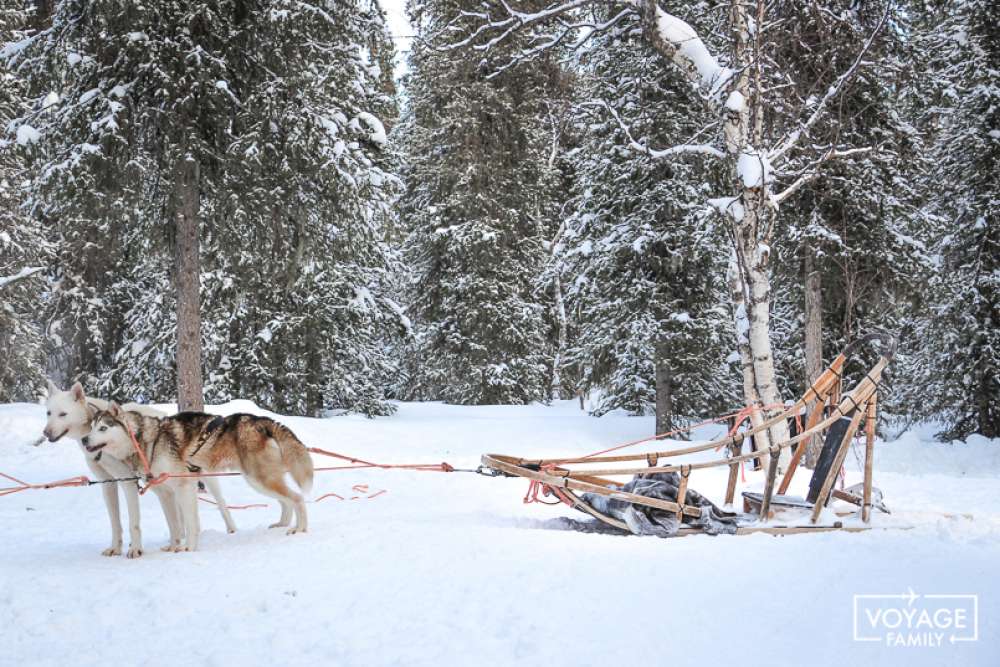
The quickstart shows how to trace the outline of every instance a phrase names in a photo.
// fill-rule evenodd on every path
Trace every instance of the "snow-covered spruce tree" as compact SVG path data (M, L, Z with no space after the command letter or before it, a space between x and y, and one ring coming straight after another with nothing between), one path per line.
M386 242L392 220L389 205L396 181L389 171L394 159L380 118L395 117L395 101L383 90L384 76L371 54L392 49L378 6L352 3L327 4L323 11L294 2L249 16L244 29L245 51L258 55L248 75L229 86L242 103L233 120L232 141L221 164L218 191L207 198L203 290L207 397L216 401L247 395L279 411L313 414L329 409L350 409L372 415L390 412L384 390L395 370L389 351L391 339L400 329L399 307L392 301L393 256ZM164 326L137 302L129 314L138 341L154 339ZM120 371L144 367L140 360L164 353L162 346L144 346L134 355L124 346ZM148 380L140 373L127 379L137 390Z
M391 112L393 102L380 88L384 76L372 58L372 44L389 48L382 13L370 2L226 2L210 5L170 2L140 6L111 2L61 4L48 37L23 49L23 68L46 85L38 71L55 71L62 103L41 128L49 162L41 167L49 175L39 205L79 212L99 232L114 223L115 235L95 238L99 261L118 245L115 280L101 288L102 303L113 297L113 316L124 325L104 363L96 364L107 392L161 399L170 397L178 376L175 353L178 303L171 285L179 275L201 274L201 327L211 399L245 396L281 410L316 413L325 408L357 409L372 414L388 411L381 387L390 371L385 339L398 325L397 308L387 295L388 254L385 228L393 179L385 169L392 159L379 116ZM179 271L175 256L181 221L196 219L201 250L192 257L204 270ZM86 263L107 272L107 261ZM58 163L55 156L67 154L74 159ZM88 196L108 201L101 209Z
M105 299L117 277L110 270L126 252L120 244L125 229L139 216L151 215L150 207L167 203L159 213L161 224L169 228L176 259L173 275L179 313L177 333L178 398L182 408L200 408L202 399L200 356L199 253L201 192L207 187L215 161L229 143L228 128L238 101L223 85L243 59L237 49L243 5L190 3L175 0L141 5L113 0L90 2L67 0L56 5L50 26L19 47L12 59L28 80L36 99L50 101L42 112L23 118L22 126L40 131L40 158L34 169L39 176L34 212L52 221L62 236L63 281L61 291L72 303L56 302L76 340L76 358L84 370L96 371L109 364L120 333L121 310ZM79 334L88 327L102 329L89 336ZM150 201L148 192L166 193Z
M403 223L410 232L406 247L413 274L410 307L416 326L415 350L410 356L410 395L470 404L523 403L549 398L549 324L537 281L549 256L544 243L552 238L556 227L546 213L556 196L546 168L550 138L545 103L558 72L542 59L519 72L486 80L470 53L438 50L421 40L414 42L407 85L408 103L402 127L406 191L399 204ZM408 12L420 37L435 35L455 12L474 5L446 0L422 0L409 3Z
M800 395L847 342L878 328L901 335L914 303L919 300L931 263L922 239L926 237L928 222L922 211L924 189L920 180L927 165L922 135L914 129L909 116L918 93L903 76L888 76L889 72L906 73L914 53L902 35L913 32L897 16L895 29L878 32L868 54L884 66L862 70L839 99L837 121L815 129L810 136L816 145L833 148L839 144L867 148L850 163L833 162L783 204L776 234L785 241L777 247L775 307L794 313L788 323L800 323L785 336L775 335L787 395ZM773 4L774 14L785 18L774 41L777 47L772 55L784 71L799 71L808 85L778 87L788 106L808 106L810 97L834 84L837 73L847 69L856 56L856 44L866 39L880 19L882 9L836 0L829 0L820 6L789 1ZM807 464L817 456L820 443L815 441L807 454ZM809 165L791 161L787 168L797 173Z
M44 383L43 338L38 314L41 309L43 289L42 272L46 258L46 246L37 221L22 210L26 177L24 153L34 137L29 133L18 136L14 128L7 129L12 120L23 113L24 86L14 73L5 68L0 60L0 402L33 400ZM30 28L29 16L20 0L0 0L0 45L19 42Z
M931 197L929 208L941 222L935 248L940 268L929 287L929 307L917 324L914 338L920 341L904 373L907 381L904 404L916 415L941 418L945 425L943 438L963 438L975 432L990 437L1000 437L1000 174L996 168L1000 161L1000 35L995 4L984 0L966 0L942 14L929 14L925 42L936 59L931 65L943 93L936 122L940 129L933 150L936 168L931 172L927 187Z
M704 205L711 192L709 182L718 178L703 161L689 159L666 163L629 147L632 141L652 146L675 142L697 131L704 120L703 108L679 75L662 71L655 52L637 35L625 32L599 36L577 93L587 133L571 155L575 173L574 210L559 251L565 268L567 301L576 329L568 360L585 370L587 389L599 388L600 401L593 411L598 415L618 407L640 415L651 410L659 397L657 432L665 432L675 426L676 419L717 413L735 403L735 369L725 361L734 344L727 322L729 317L724 290L725 265L716 249L727 241ZM618 118L608 115L604 100L616 102Z
M861 68L873 40L869 38L859 44L855 59L809 107L783 107L771 84L775 77L794 81L798 71L773 71L778 66L769 58L774 34L770 4L765 1L728 3L728 7L680 7L687 20L664 9L656 0L619 0L609 3L592 0L553 0L539 10L535 6L506 2L494 11L457 13L441 37L454 48L474 48L487 60L493 73L509 71L513 66L535 59L548 48L576 42L579 48L601 33L635 27L660 56L663 66L679 70L699 92L716 119L699 136L666 149L637 148L666 159L693 152L720 160L730 185L729 196L713 198L725 218L732 243L729 283L742 370L744 401L762 408L751 415L757 426L781 403L770 336L771 272L770 264L776 209L816 175L824 163L856 154L850 148L840 145L817 151L810 134L822 122L829 122L835 101ZM780 419L757 440L762 450L787 438L787 425ZM598 7L610 13L610 20L593 20ZM889 10L888 5L872 32L882 30ZM506 50L515 38L527 44L511 53ZM789 164L805 168L790 173Z

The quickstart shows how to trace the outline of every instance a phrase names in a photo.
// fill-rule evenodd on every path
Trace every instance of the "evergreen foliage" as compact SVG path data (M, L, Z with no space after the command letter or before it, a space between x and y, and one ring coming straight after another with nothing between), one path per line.
M26 214L20 205L25 191L31 188L31 179L25 164L25 145L30 144L31 137L22 133L19 144L16 132L3 133L13 119L24 113L24 86L15 73L3 67L0 61L0 281L20 275L23 270L44 266L49 252L37 220ZM37 316L43 300L42 275L35 273L31 279L12 280L0 288L0 401L32 401L44 384L44 351L43 322ZM29 14L17 0L0 0L0 43L20 41L29 27Z
M728 241L706 203L719 176L700 159L656 160L630 146L623 124L635 140L653 148L681 143L704 126L703 108L688 86L678 76L664 75L656 56L645 42L625 32L599 38L591 52L586 83L578 93L587 126L582 144L573 151L575 178L573 212L562 245L566 270L567 300L576 332L568 359L582 369L585 388L600 390L595 415L619 408L640 415L650 411L656 396L657 347L664 354L660 362L669 369L673 414L688 417L720 412L736 401L736 374L726 360L734 345L725 294L725 262L717 249ZM614 104L614 114L594 99Z
M407 189L400 202L400 214L409 233L406 243L407 262L413 272L410 303L416 326L410 371L410 396L470 404L521 403L548 399L550 371L550 321L537 282L548 256L545 244L554 234L556 225L548 213L559 197L547 163L550 141L545 101L555 95L559 72L541 63L485 81L471 55L437 49L420 40L414 42L407 85L409 103L401 129ZM457 8L454 1L426 0L409 4L410 18L422 37L435 36Z
M994 4L984 0L968 0L928 17L924 44L930 47L932 71L938 74L931 87L941 92L939 113L935 120L940 128L933 146L935 168L929 172L927 184L930 206L939 221L934 247L939 268L927 288L930 303L915 324L915 339L920 341L905 371L904 404L915 421L927 417L941 417L945 427L941 435L946 438L963 438L975 432L990 437L1000 436L1000 173L996 170L1000 157L1000 32Z
M379 115L393 115L395 101L384 92L384 77L371 48L391 49L381 9L366 1L305 2L133 3L108 0L89 2L66 1L59 4L50 27L13 56L38 99L57 94L59 102L21 123L39 130L39 190L32 203L35 214L47 218L60 238L60 281L55 296L60 330L72 332L70 374L87 373L91 388L101 393L160 400L169 399L174 391L171 182L180 162L193 159L199 166L203 243L202 310L207 399L248 396L278 410L314 413L329 408L349 408L376 415L391 410L382 390L393 369L386 342L399 328L398 308L391 299L391 254L386 245L394 188L394 156Z

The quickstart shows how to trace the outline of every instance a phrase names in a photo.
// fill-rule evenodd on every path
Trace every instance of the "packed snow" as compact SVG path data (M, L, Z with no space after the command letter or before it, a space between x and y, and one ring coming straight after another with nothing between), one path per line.
M142 497L145 556L136 560L100 556L110 537L100 491L95 487L29 491L0 497L0 625L3 629L2 663L14 665L183 664L490 665L699 664L792 665L1000 665L1000 581L995 575L1000 556L1000 441L934 444L923 426L878 445L875 478L894 514L875 516L876 526L909 525L912 529L786 536L688 537L673 540L590 534L558 529L557 517L585 518L563 506L524 505L525 481L466 473L352 470L318 473L313 496L339 494L310 506L310 533L291 537L265 527L279 515L275 506L234 512L240 532L228 535L215 508L204 504L202 550L188 554L162 554L166 525L152 495ZM476 468L484 451L537 456L584 454L652 433L653 420L615 414L593 419L570 400L549 406L472 407L403 403L392 417L279 418L308 444L386 463L447 462L458 468ZM908 594L978 594L978 640L909 648L852 639L854 594ZM78 446L70 441L34 446L46 420L41 405L0 405L0 470L30 482L87 474ZM691 486L721 503L726 472L695 471ZM222 481L230 504L268 502L236 477ZM247 401L234 401L210 411L266 413ZM858 451L848 457L847 485L860 481ZM741 489L761 489L762 474L749 471ZM698 429L700 440L719 435L721 426ZM802 474L793 486L800 493L808 481ZM317 457L317 466L341 463Z
M737 113L744 111L746 105L744 96L738 91L732 91L728 97L725 105L728 110Z
M739 156L737 163L737 170L745 188L761 188L763 184L772 180L771 167L767 155L752 151L744 151Z
M16 140L18 144L24 146L38 142L41 136L39 131L32 126L26 123L22 123L17 127L16 136Z
M714 96L732 79L733 72L728 68L721 66L693 28L683 20L664 11L657 7L657 30L662 39L671 44L676 50L675 61L680 61L682 65L690 65L697 71L702 87L707 90Z

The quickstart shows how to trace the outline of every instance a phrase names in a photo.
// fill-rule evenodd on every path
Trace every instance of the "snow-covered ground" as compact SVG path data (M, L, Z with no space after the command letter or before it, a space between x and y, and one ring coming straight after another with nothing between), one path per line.
M167 530L154 497L142 497L145 556L137 560L99 556L109 541L109 529L98 487L28 491L0 498L0 665L324 664L329 665L625 665L642 661L650 665L999 665L1000 656L1000 442L973 438L968 444L934 444L918 429L877 448L876 480L897 520L912 523L913 529L787 536L693 537L672 540L587 534L555 529L550 519L573 514L568 508L521 504L526 482L461 473L355 470L318 474L314 497L331 491L349 499L310 504L310 533L291 537L265 527L277 517L277 507L234 512L241 531L229 536L213 507L204 504L202 550L191 554L161 554ZM591 419L568 401L549 407L458 407L435 404L402 404L394 417L281 418L308 444L382 462L441 462L472 469L484 451L535 456L582 454L650 433L653 420L614 415ZM853 640L854 594L909 594L977 594L979 640L950 642L946 633L941 647L896 647ZM0 405L0 470L34 483L87 473L75 442L33 445L44 425L44 408L34 405ZM726 473L694 473L691 486L720 501ZM239 478L222 482L231 504L262 501ZM213 412L262 411L243 401L213 408ZM859 480L853 455L849 457L848 484ZM760 488L761 476L750 472L744 488ZM887 599L886 607L912 605L912 600ZM719 431L707 426L696 434L706 439Z

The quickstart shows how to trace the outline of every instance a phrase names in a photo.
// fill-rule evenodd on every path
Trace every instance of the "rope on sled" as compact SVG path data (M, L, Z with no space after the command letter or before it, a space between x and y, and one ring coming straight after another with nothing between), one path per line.
M735 411L690 425L617 445L579 457L581 460L595 457L648 442L660 440L682 433L690 432L698 428L726 421L733 419L733 424L727 435L731 437L737 433L743 422L749 420L755 412L782 408L786 405L780 403L761 406L750 405ZM529 485L523 500L525 504L537 503L547 505L555 505L564 504L574 507L575 503L567 497L556 488L537 480L529 480ZM745 461L740 461L741 481L746 482L745 469ZM558 499L554 501L547 501L540 498L539 494L546 497L554 496ZM554 464L541 465L542 470L554 467ZM795 416L799 421L801 429L801 417Z

